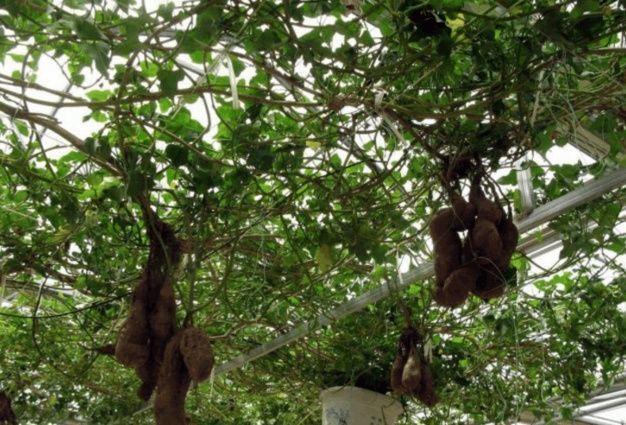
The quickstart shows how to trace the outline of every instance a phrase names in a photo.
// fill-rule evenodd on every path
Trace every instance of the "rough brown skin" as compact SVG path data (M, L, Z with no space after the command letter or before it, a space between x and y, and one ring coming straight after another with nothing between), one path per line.
M470 202L476 207L478 218L488 220L495 224L499 223L502 217L502 210L498 204L488 199L484 194L480 186L479 181L474 181L471 186L469 198Z
M390 384L393 391L399 395L412 393L411 391L403 385L403 375L406 363L411 353L415 353L416 347L421 341L421 336L413 327L407 327L402 332L398 341L397 353L391 368L390 379Z
M445 173L445 177L448 182L452 182L467 177L471 169L474 168L473 159L471 155L467 154L462 154L452 158L446 157L447 168Z
M148 373L139 391L139 395L146 400L151 396L158 379L160 365L163 360L166 344L174 334L176 325L175 320L175 303L171 279L171 275L180 262L181 256L181 244L171 227L152 215L152 220L148 226L148 233L150 240L150 252L146 273L149 286L147 312L147 316L149 320L149 351L150 355L145 368Z
M166 348L159 375L156 395L154 403L155 419L157 425L185 425L188 423L186 417L184 407L186 395L190 385L191 379L188 373L180 351L180 341L182 337L182 331L171 338Z
M159 294L150 315L150 319L151 337L155 345L161 345L165 346L170 337L175 333L175 320L176 306L174 292L171 283L168 278L160 289Z
M421 362L416 350L416 347L411 347L411 350L403 368L402 377L402 387L411 393L415 393L419 391L421 386Z
M500 269L504 271L508 266L517 246L519 238L519 232L513 221L510 217L504 217L498 226L498 231L502 240L503 250L502 256L499 263L496 263Z
M421 367L421 374L422 378L421 383L420 390L417 395L418 399L428 407L432 407L438 403L438 398L435 391L435 382L431 372L430 367L426 362L422 362Z
M452 231L453 231L454 211L450 208L443 208L435 213L432 218L429 224L429 230L434 243L438 242L440 236Z
M184 330L182 336L180 344L180 350L189 374L192 380L197 381L203 381L209 377L214 364L214 360L213 353L210 341L207 335L199 329L191 327Z
M451 206L455 217L452 224L454 230L459 231L471 229L474 225L476 213L476 207L471 203L466 201L462 196L455 192L450 195Z
M155 417L157 425L184 425L188 423L184 408L186 395L192 379L199 382L205 380L210 375L213 365L213 355L209 339L204 332L199 329L193 327L180 330L171 338L166 347L157 382L155 402Z
M471 234L471 238L466 240L463 247L463 258L464 262L470 262L477 257L480 270L473 293L486 301L502 296L506 289L506 283L503 278L503 274L509 266L510 260L518 244L519 233L511 218L503 213L503 217L499 224L494 228L492 223L483 219L479 219ZM493 233L497 231L498 239Z
M443 286L448 276L461 265L461 255L460 255L462 248L460 238L458 240L454 239L451 239L450 244L445 247L445 249L435 250L435 272L437 284L439 286Z
M438 401L435 391L435 383L429 365L426 361L421 352L422 339L419 333L413 327L407 327L403 331L398 342L398 350L393 364L391 370L391 386L394 393L415 396L426 405L430 407L434 406Z
M158 374L160 365L157 365L153 358L149 358L146 362L135 369L137 375L142 382L137 392L138 396L143 400L149 400L153 393L156 386L157 381L157 377L154 376Z
M157 382L159 367L164 355L166 344L175 332L176 323L175 321L176 305L172 286L170 280L166 279L162 286L157 299L150 314L150 342L149 346L150 350L150 357L148 361L149 378L143 380L144 384L140 392L144 394L143 397L150 394Z
M492 299L497 298L503 295L506 289L506 285L499 269L492 265L488 266L481 266L481 270L473 293L486 301Z
M453 228L453 224L455 217L452 208L446 208L436 213L429 226L430 234L434 244L435 264L435 272L438 286L442 286L449 275L461 265L462 242L458 234Z
M406 388L402 385L402 378L404 367L406 360L399 352L396 356L392 365L390 377L390 384L393 392L398 395L406 394L408 392Z
M17 424L17 419L12 409L11 405L11 401L4 391L0 391L0 424L15 425Z
M148 322L146 317L147 285L146 281L143 277L134 292L133 299L129 315L122 327L119 334L115 350L115 357L119 362L128 367L138 368L147 361L148 355L148 339L149 335Z
M109 344L98 347L97 347L93 350L100 354L104 355L113 356L115 355L116 345L112 344Z
M171 281L171 274L180 262L181 256L180 252L181 244L170 226L149 211L145 213L150 247L148 260L141 279L134 292L130 313L119 334L115 352L116 359L126 366L133 367L142 383L138 393L143 400L149 399L155 387L167 342L175 332L175 301Z
M438 305L442 306L446 306L448 303L444 294L443 285L437 285L434 290L433 295L433 299Z
M479 274L479 270L476 264L469 264L452 272L445 282L445 284L441 291L439 298L435 298L440 305L452 308L462 305L468 297L470 292L474 290L476 286L476 282Z
M471 232L471 237L470 241L472 250L478 259L478 260L481 265L485 265L500 262L503 255L503 244L497 228L493 222L485 219L479 218Z

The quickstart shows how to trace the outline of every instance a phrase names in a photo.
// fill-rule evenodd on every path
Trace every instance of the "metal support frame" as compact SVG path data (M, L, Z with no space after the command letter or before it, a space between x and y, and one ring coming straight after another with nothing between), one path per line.
M517 172L518 188L520 192L521 211L522 216L526 216L534 210L535 206L535 199L532 182L532 177L529 166L526 162L530 157L527 153L523 159L518 162L519 168Z
M553 418L547 423L559 425L573 424L610 425L614 423L597 417L586 417L606 409L619 406L626 404L626 397L623 393L626 388L626 374L620 374L615 380L613 385L609 389L598 388L590 393L588 403L575 411L573 415L576 419L572 420L563 420L560 414ZM531 412L525 411L519 416L519 420L534 425L548 425L544 420L538 420ZM562 398L553 398L547 402L557 407L563 404ZM604 404L600 407L593 405ZM621 399L618 403L615 401Z
M587 155L596 160L602 159L608 155L610 151L610 145L602 139L592 132L583 127L579 123L574 124L568 121L566 121L558 125L557 129L561 132L567 134L571 133L572 137L570 141L571 144Z

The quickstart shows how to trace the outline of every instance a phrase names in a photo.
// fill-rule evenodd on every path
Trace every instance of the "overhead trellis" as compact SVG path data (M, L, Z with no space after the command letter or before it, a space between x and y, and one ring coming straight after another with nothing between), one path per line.
M1 289L0 390L9 395L17 416L25 422L56 423L71 419L92 423L150 423L135 392L139 382L133 373L102 352L116 340L148 258L151 211L171 228L180 242L181 264L170 270L177 310L174 327L195 326L210 337L218 364L234 358L354 297L395 279L399 266L425 264L433 257L427 230L431 215L447 203L450 163L471 156L475 170L513 213L527 214L531 204L548 205L595 177L601 182L623 172L626 112L623 103L626 60L623 42L624 2L586 0L558 2L456 1L223 1L177 2L0 0L0 133L0 263ZM570 411L555 412L549 401L557 397L573 407L600 383L608 385L623 368L625 321L623 188L557 217L530 237L540 241L558 232L563 244L555 266L543 269L520 251L513 258L506 295L487 304L474 297L454 311L436 305L429 276L360 313L262 358L250 366L191 389L186 410L196 424L317 423L319 389L351 383L386 393L397 338L411 309L413 321L430 341L440 404L430 410L406 397L405 423L505 422L531 410L535 416L569 417ZM585 143L595 162L567 161L554 150ZM456 190L466 193L469 181L462 180Z

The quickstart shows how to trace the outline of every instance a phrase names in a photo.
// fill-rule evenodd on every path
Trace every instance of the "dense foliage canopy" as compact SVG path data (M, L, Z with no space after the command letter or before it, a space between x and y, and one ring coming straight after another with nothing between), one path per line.
M149 250L139 200L145 199L184 242L185 255L175 283L179 320L191 320L211 336L218 364L242 353L397 275L400 262L415 265L432 258L426 228L431 214L446 202L441 177L445 164L463 152L476 155L513 210L522 212L515 167L526 159L538 204L553 200L610 169L624 166L626 51L621 45L626 18L624 2L596 0L533 1L383 0L230 0L162 2L147 0L0 0L0 296L0 388L12 397L15 413L25 423L151 423L136 394L136 375L96 349L114 342ZM197 386L188 396L188 414L196 424L319 424L318 391L328 386L351 383L386 392L396 343L409 307L418 326L431 339L440 405L430 410L408 399L404 423L502 423L528 410L538 416L569 415L592 389L612 381L623 369L626 337L623 215L623 189L551 221L550 227L564 238L559 263L545 271L520 252L512 260L517 271L504 297L486 304L475 298L453 312L431 303L433 282L427 280L233 372ZM608 145L608 154L592 164L545 161L547 153L575 139L580 128L598 135Z

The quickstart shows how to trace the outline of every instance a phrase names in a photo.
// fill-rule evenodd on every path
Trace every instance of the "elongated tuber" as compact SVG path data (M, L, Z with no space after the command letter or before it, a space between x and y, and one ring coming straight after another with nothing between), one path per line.
M478 296L484 300L487 300L497 298L504 294L506 287L506 283L500 269L494 265L481 266L481 270L477 280L476 287L473 292Z
M187 423L184 407L186 395L192 380L200 382L208 378L213 366L213 353L209 339L204 332L197 328L192 327L180 330L171 338L167 344L160 369L156 388L155 409L155 417L157 425L183 425Z
M449 207L438 212L432 219L429 227L434 246L435 260L435 272L438 284L442 286L449 274L461 265L462 242L459 236L453 228L453 223L455 218L453 210Z
M474 264L469 264L452 272L446 280L439 297L441 298L436 300L441 305L453 308L457 307L464 303L468 297L470 292L474 290L476 285L476 281L479 273L478 267Z
M390 385L394 393L400 395L405 394L409 391L403 386L402 381L404 366L407 358L400 353L397 353L391 368L390 381Z
M155 417L157 425L183 425L187 424L184 407L186 395L190 385L191 379L184 364L180 349L180 341L182 337L182 332L178 332L175 336L171 338L167 345L160 370L157 387L156 395L154 403Z
M453 192L450 197L453 213L454 211L454 219L452 225L455 230L459 231L471 229L474 225L476 214L476 207L471 203L466 201L462 196L457 193Z
M11 403L11 399L7 396L5 392L0 391L0 424L13 425L17 425L17 419L12 409Z
M419 356L416 351L416 347L411 347L411 350L404 366L402 376L402 387L411 393L419 391L421 383L421 362Z
M477 213L477 217L490 221L495 224L499 223L502 217L502 210L497 203L488 199L483 192L480 186L479 181L475 181L471 186L469 200L476 207Z
M502 240L503 250L500 260L497 264L501 271L504 271L507 267L517 246L519 237L519 232L517 228L510 217L504 217L498 226L498 231Z
M180 345L180 349L186 366L190 376L193 380L199 382L208 378L213 367L214 361L213 353L210 341L207 335L199 329L191 327L184 330L182 334Z
M133 367L142 383L138 393L143 400L149 399L155 387L167 342L175 332L175 311L176 307L171 280L172 273L180 261L180 244L171 227L151 212L146 214L146 223L150 246L149 256L140 281L134 290L130 313L119 333L115 351L115 358L125 366Z
M470 240L472 250L478 258L480 264L496 264L500 261L503 254L503 245L498 230L492 221L480 218L476 222L476 224L472 231Z
M427 406L432 407L438 403L438 399L435 388L435 383L430 367L426 362L422 362L421 367L421 374L422 378L421 383L420 390L417 395L419 400Z

